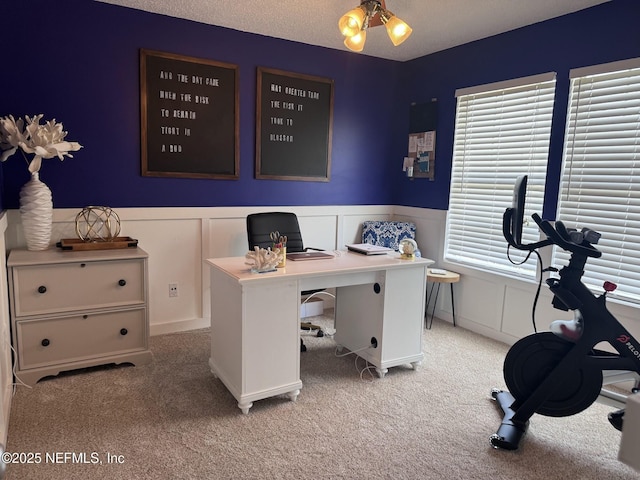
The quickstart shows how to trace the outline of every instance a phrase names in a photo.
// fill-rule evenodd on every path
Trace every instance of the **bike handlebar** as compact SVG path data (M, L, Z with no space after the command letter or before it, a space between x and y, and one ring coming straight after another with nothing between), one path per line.
M548 221L543 219L537 214L533 212L532 217L533 219L547 237L551 243L555 244L568 251L574 253L586 255L586 256L596 258L600 257L602 253L592 245L588 241L584 240L580 243L576 243L571 237L571 235L562 222L556 220L555 227ZM532 244L531 247L535 246L537 244Z

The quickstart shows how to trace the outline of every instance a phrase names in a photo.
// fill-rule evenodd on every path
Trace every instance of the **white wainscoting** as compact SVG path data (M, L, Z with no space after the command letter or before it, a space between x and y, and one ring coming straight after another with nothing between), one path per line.
M204 264L206 258L245 255L248 250L246 230L246 216L251 213L269 211L291 211L297 214L306 246L335 250L359 239L361 222L370 219L388 219L392 217L394 206L314 206L310 207L268 207L128 208L114 208L121 220L121 236L127 236L137 239L141 247L149 253L150 334L154 335L206 327L210 324L209 272ZM54 223L52 239L75 238L75 217L79 209L55 209L54 214ZM19 211L9 210L6 216L8 220L5 234L7 251L13 248L24 248ZM169 283L178 284L178 297L169 297Z
M207 327L210 321L209 274L204 263L205 258L243 255L248 251L245 218L250 213L268 211L292 211L298 215L305 245L330 250L344 248L345 244L359 240L363 220L388 219L414 221L417 227L417 241L423 256L434 260L437 266L461 273L461 281L455 285L456 317L458 325L509 344L532 332L531 307L537 284L483 272L443 261L446 211L390 205L367 206L346 206L147 208L115 208L122 221L121 235L134 237L149 254L150 300L150 326L152 335ZM75 238L75 219L78 209L55 209L53 239ZM557 318L570 318L570 314L553 309L550 304L551 296L543 284L537 312L537 329L547 329L548 323ZM6 250L23 246L19 212L11 209L5 217ZM637 309L610 302L610 309L634 335L640 336L640 322ZM441 288L435 315L439 318L452 322L451 302L449 288ZM178 283L178 297L168 297L168 283ZM6 291L6 279L2 279L2 288ZM6 292L2 300L6 309Z
M532 315L532 307L538 283L497 275L443 261L444 254L446 219L446 211L395 206L393 210L393 218L414 221L417 225L417 237L423 256L433 259L438 267L454 271L461 274L461 281L454 285L455 292L456 324L488 337L510 344L533 332ZM545 331L553 320L572 318L572 313L554 309L551 304L552 296L543 282L536 310L536 323L538 331ZM618 319L636 338L640 338L640 308L609 301L608 308ZM452 322L450 288L441 288L435 312L436 317ZM550 258L550 249L541 253L546 267Z

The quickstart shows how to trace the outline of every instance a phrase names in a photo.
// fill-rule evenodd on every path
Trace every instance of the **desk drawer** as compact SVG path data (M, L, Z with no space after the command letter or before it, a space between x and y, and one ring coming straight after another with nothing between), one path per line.
M62 363L69 363L88 359L146 349L146 309L141 309L94 313L42 320L16 321L20 370Z
M85 262L13 267L14 298L15 316L21 316L119 306L141 304L145 302L144 263L143 259Z

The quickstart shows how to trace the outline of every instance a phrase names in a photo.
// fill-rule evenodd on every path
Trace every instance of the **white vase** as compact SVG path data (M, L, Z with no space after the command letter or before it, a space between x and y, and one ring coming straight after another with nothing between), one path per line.
M20 210L23 229L28 250L44 250L49 247L52 228L53 208L52 195L50 189L39 178L39 172L34 172L32 178L20 189Z

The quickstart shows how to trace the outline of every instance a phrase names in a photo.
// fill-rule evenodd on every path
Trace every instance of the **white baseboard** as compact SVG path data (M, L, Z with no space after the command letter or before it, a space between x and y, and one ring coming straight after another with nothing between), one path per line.
M195 330L210 327L210 318L200 318L196 319L162 323L160 324L150 324L150 335L152 336Z

